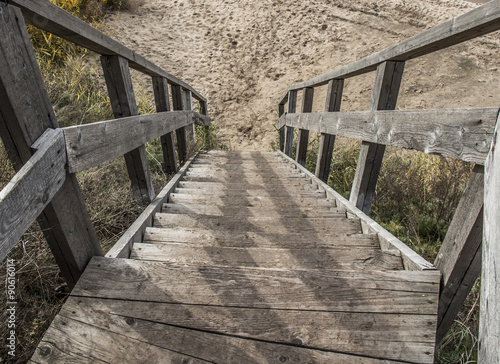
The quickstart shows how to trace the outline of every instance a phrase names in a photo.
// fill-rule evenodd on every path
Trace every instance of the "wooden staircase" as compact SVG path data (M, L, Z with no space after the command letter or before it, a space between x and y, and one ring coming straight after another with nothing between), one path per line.
M374 363L388 362L433 363L440 275L436 270L405 271L400 251L381 248L376 234L363 234L360 219L327 195L318 183L278 153L212 151L198 155L161 212L156 214L153 226L146 229L142 242L135 242L129 259L93 257L69 298L45 335L32 359L36 363L70 362L75 363Z

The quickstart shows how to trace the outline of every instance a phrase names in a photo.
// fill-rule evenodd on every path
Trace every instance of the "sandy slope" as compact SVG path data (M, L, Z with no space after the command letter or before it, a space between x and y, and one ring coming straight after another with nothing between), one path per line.
M123 11L108 21L116 38L171 73L185 80L208 98L210 115L220 130L220 136L234 149L268 150L276 137L273 125L277 119L277 102L288 86L334 69L395 43L452 17L466 12L478 5L460 0L316 0L303 1L262 0L146 0L132 11ZM499 106L500 76L498 56L499 41L497 33L476 41L457 46L416 61L408 61L398 108L462 107L471 106ZM342 110L367 109L369 102L374 73L347 81ZM323 110L325 89L317 89L315 96L315 111Z

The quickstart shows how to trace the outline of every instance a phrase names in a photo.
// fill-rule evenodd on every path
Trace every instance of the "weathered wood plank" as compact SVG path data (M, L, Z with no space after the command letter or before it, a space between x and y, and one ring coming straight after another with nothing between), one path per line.
M112 331L107 328L105 319L99 323L89 324L81 320L76 320L59 315L54 321L42 340L32 358L36 363L114 363L118 361L130 363L142 363L146 361L150 363L179 363L200 364L209 362L181 354L146 341L141 337L132 338Z
M309 134L309 130L305 129L299 129L299 132L297 144L296 161L304 167L306 163L307 153ZM304 88L302 96L302 113L308 113L312 112L313 100L314 92L314 88Z
M109 258L128 258L134 243L142 241L143 235L147 227L153 226L153 221L155 213L160 212L164 203L168 200L169 195L176 189L180 181L196 156L194 156L187 162L169 182L134 222L109 251L105 256Z
M138 115L138 113L128 61L124 58L119 56L101 56L101 62L112 108L115 118L120 118ZM154 200L155 194L144 143L124 154L124 157L134 197L137 201L147 204ZM102 149L112 150L109 144L103 144Z
M120 56L128 60L132 68L152 76L164 77L173 84L181 86L192 91L196 99L206 102L205 98L190 86L181 80L168 73L128 48L57 6L45 0L14 0L9 2L19 7L22 11L27 22L39 28L47 31L97 53L103 55L115 55Z
M271 231L276 234L294 233L315 231L322 234L328 231L332 233L341 229L346 234L360 234L362 233L359 219L311 218L307 219L299 217L283 219L279 217L245 216L243 217L222 217L199 215L188 215L176 214L156 213L153 227L162 228L173 228L182 227L187 229L194 228L203 228L215 231L220 230L226 231L253 232Z
M335 140L335 135L321 133L317 160L315 174L321 181L327 182L329 177ZM344 82L343 78L329 81L328 86L325 108L325 112L336 112L340 111Z
M185 203L181 204L164 204L162 212L182 214L196 214L218 216L240 216L244 215L263 216L275 216L290 217L294 216L309 217L345 217L345 209L341 208L317 207L299 207L291 209L287 207L280 207L278 206L273 209L266 207L255 206L235 207L226 207L208 206L204 204L198 204Z
M438 312L438 324L436 340L439 345L454 322L468 295L481 271L481 251L483 220L484 180L484 168L480 166L475 166L448 230L434 264L442 273L442 284Z
M500 211L498 202L500 201L500 123L497 122L490 152L486 160L485 169L484 208L484 223L482 257L481 292L480 309L479 348L479 362L484 363L496 363L500 362L500 351L498 350L500 342L500 248Z
M129 299L129 297L140 297L144 301L225 306L230 307L243 307L322 311L360 312L435 315L437 308L437 297L440 275L437 271L422 272L400 271L372 271L300 270L257 268L233 268L225 266L192 266L121 259L111 259L94 257L75 288L73 295L77 296L116 299ZM356 291L356 300L351 299Z
M176 136L178 155L179 162L182 164L188 159L188 151L186 135L186 127L176 128ZM187 109L186 100L183 94L183 88L179 86L172 85L171 88L172 97L173 105L173 109L178 111Z
M176 305L139 301L104 300L80 297L76 298L71 297L60 313L65 317L83 322L93 327L103 327L112 332L133 340L145 340L158 347L168 349L215 363L325 363L356 364L393 363L389 361L332 352L313 350L316 345L322 345L322 327L331 336L337 334L345 335L344 331L332 329L333 325L327 328L327 322L354 326L357 322L359 336L368 335L363 328L363 322L368 322L376 327L384 325L384 315L366 317L362 315L338 316L334 313L319 313L313 318L310 313L303 313L299 311L274 311L239 309L205 306ZM403 337L408 347L402 352L389 343L386 352L415 355L412 351L416 346L421 349L425 348L425 343L413 343L410 338ZM416 322L415 332L425 332L426 328ZM398 332L398 322L389 326ZM93 345L103 346L107 343L95 341ZM408 319L409 324L413 322L412 316L400 316ZM263 336L264 340L251 340L255 336ZM378 342L382 345L384 338L379 338ZM145 317L147 312L151 318Z
M191 243L200 246L210 246L237 247L241 248L248 247L261 247L272 248L289 247L292 249L303 247L331 247L342 246L375 248L379 247L376 234L347 234L342 231L331 231L320 235L311 230L307 237L302 233L289 232L288 234L280 234L267 231L254 232L250 231L245 232L201 229L188 229L183 227L170 229L160 228L147 228L145 232L143 241L149 243L154 242Z
M435 267L424 259L402 242L391 234L353 204L338 193L325 183L316 178L313 174L303 167L296 164L293 160L282 153L280 153L285 160L297 166L297 168L307 175L317 183L319 187L325 190L328 196L335 198L337 202L337 206L343 206L348 212L361 220L364 233L376 233L382 250L391 250L395 249L401 252L405 268L405 269L414 271L415 270L435 270Z
M490 1L484 5L457 17L378 52L372 54L362 59L304 82L291 86L282 98L281 104L289 91L301 89L305 87L311 87L325 85L331 80L341 78L345 79L375 70L379 64L388 61L404 61L425 55L445 48L495 31L500 29L500 3L496 1Z
M284 151L285 139L285 127L281 127L283 128L278 129L279 133L279 149L280 151ZM278 111L279 117L281 117L285 112L285 105L283 104L279 104Z
M273 247L251 247L221 246L173 243L163 242L159 244L155 242L148 244L144 243L135 245L131 253L130 259L179 263L179 264L202 265L208 264L225 265L236 267L284 268L295 269L342 269L371 270L375 269L388 270L403 270L402 262L399 252L389 253L383 252L378 248L360 248L354 247L339 249L317 247L313 248L306 243L304 247L298 246L294 248L289 244L282 248L277 244Z
M192 156L191 155L190 153L194 152L194 144L196 139L195 130L195 125L193 124L187 127L186 128L186 137L189 144L188 147L188 157ZM187 90L183 90L183 96L185 101L183 103L185 112L186 111L188 111L193 110L192 97L191 91Z
M141 115L71 127L63 128L68 154L68 165L71 172L79 172L117 158L147 142L194 122L203 125L209 122L208 118L192 111L171 111L154 114Z
M368 215L375 191L379 173L382 165L383 157L385 150L385 145L376 144L363 141L361 146L355 175L350 195L350 201ZM396 105L404 69L404 62L385 62L378 66L372 96L370 110L394 110Z
M240 340L251 348L255 343L249 340L243 340L256 338L265 342L271 348L274 343L362 355L367 357L358 358L347 356L352 361L347 363L370 363L374 360L367 356L374 356L414 362L424 362L429 360L427 352L433 352L432 344L427 336L433 329L429 323L434 318L425 316L399 315L383 315L368 313L317 312L313 314L307 312L283 310L265 310L242 308L178 305L153 302L135 301L104 300L89 298L75 298L71 297L61 311L62 315L98 327L107 322L110 330L135 339L146 337L155 332L152 327L147 331L147 325L140 320L147 320L154 324L164 324L157 326L158 331L171 330L171 326L179 328L177 332L169 332L173 336L178 337L179 342L171 343L171 348L184 348L182 341L187 330L217 333L230 336L232 340ZM247 361L228 361L226 356L209 357L202 358L224 363L235 362L242 363ZM329 353L328 362L343 363L342 354ZM245 350L244 345L241 351L247 355L253 355L253 349ZM135 319L139 321L131 325L126 323ZM217 340L217 336L213 334L213 340ZM412 327L411 331L407 329L408 325Z
M370 142L420 151L429 154L438 155L483 165L492 139L498 108L474 108L464 109L393 111L372 111L304 114L288 115L280 120L280 124L289 124L294 127L306 127L313 131L324 132Z
M285 140L284 153L289 156L291 157L292 156L293 148L294 128L292 127L286 126L285 136ZM295 113L296 111L297 95L297 91L291 91L288 97L288 113Z
M0 261L2 261L29 227L43 211L48 204L59 190L66 179L66 157L63 133L60 129L47 129L32 147L36 152L6 186L0 193Z
M251 198L254 197L264 196L269 197L284 197L291 196L291 194L288 190L282 189L263 189L259 190L255 189L242 189L236 190L228 189L224 190L218 189L210 189L210 186L205 188L179 188L175 190L175 193L182 195L190 195L194 197L199 196L246 196ZM294 195L300 197L306 197L319 199L320 198L325 198L326 195L324 191L319 190L311 191L307 191L302 189L294 191Z
M30 148L47 128L56 129L58 125L50 101L27 31L21 11L12 6L2 2L0 8L2 15L0 23L0 89L0 135L17 172L31 157L33 152ZM73 286L91 257L95 255L102 255L102 251L84 204L76 177L72 174L67 174L63 185L38 219L40 225L58 265L69 286Z
M174 135L172 131L166 134L161 136L161 141L165 172L169 174L172 173L176 173L178 169L177 164L177 159L175 149ZM159 77L153 77L152 81L157 112L163 112L170 111L170 107L167 78Z

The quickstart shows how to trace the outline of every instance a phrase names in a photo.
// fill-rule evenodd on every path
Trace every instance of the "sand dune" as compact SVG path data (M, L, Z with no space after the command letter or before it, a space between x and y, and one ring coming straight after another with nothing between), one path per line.
M456 0L359 0L316 0L291 2L279 0L264 0L243 2L235 0L146 0L131 11L124 11L109 19L109 24L114 30L114 37L168 71L189 83L208 98L209 115L220 129L220 136L232 149L268 150L277 135L273 125L277 119L277 102L288 86L326 72L356 60L474 8L477 4ZM486 106L499 106L500 76L498 56L499 41L497 33L408 63L398 104L398 108L420 108ZM368 107L374 73L347 81L342 110L362 110ZM323 110L325 89L316 89L314 111Z

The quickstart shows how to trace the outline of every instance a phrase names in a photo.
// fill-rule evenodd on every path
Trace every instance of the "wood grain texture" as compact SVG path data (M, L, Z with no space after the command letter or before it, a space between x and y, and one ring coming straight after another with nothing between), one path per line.
M499 108L474 108L472 109L416 110L406 111L372 111L304 114L287 115L280 120L280 124L289 124L295 127L306 127L313 131L323 132L369 142L415 150L427 153L484 165Z
M186 128L185 127L181 128L176 128L176 138L178 154L178 159L181 164L188 159L188 148L187 143ZM173 106L173 110L178 110L178 111L187 109L186 101L182 87L173 85L171 87Z
M105 256L109 258L128 258L134 242L141 242L146 228L153 226L153 222L154 214L161 211L163 205L168 199L170 193L176 189L180 181L196 156L194 156L189 160L167 184L151 203L132 224L109 251Z
M325 85L331 80L341 78L345 79L376 70L379 64L388 61L403 61L422 56L500 29L500 3L496 1L490 1L484 5L423 32L350 64L316 77L307 81L299 83L289 87L286 94L282 97L280 103L284 103L288 91L303 89L301 88Z
M373 233L377 234L382 250L391 250L395 249L400 251L403 258L405 269L410 270L424 271L429 270L435 270L436 268L411 249L405 244L391 234L353 204L338 193L325 183L316 178L314 175L305 168L297 164L293 160L282 153L278 152L288 162L296 165L298 169L307 175L318 184L321 188L325 190L328 196L335 198L339 207L343 206L348 213L359 218L363 228L363 233Z
M130 62L131 67L146 74L153 76L163 77L173 84L181 86L192 91L196 99L206 102L206 99L199 93L186 83L174 76L166 72L157 66L123 45L57 6L44 0L14 0L9 2L19 7L22 11L28 23L74 43L102 55L115 55L120 56L126 59Z
M138 113L128 61L124 58L119 56L101 56L101 62L112 108L115 118L120 118L137 115ZM154 199L155 194L145 148L145 144L141 144L123 154L125 160L134 198L143 204L147 204ZM103 144L100 148L110 150L116 150L109 144Z
M366 214L369 214L370 209L374 194L386 146L375 143L369 143L363 139L358 159L357 166L350 195L350 201ZM394 110L396 105L404 69L404 62L395 62L391 61L382 63L378 66L371 101L370 110Z
M0 22L0 33L3 35L0 40L0 117L0 135L16 170L19 171L30 158L33 153L31 146L48 128L56 129L58 126L42 76L32 47L23 17L20 10L2 2L0 8L2 15ZM58 265L69 286L73 286L92 256L102 254L101 248L87 212L76 178L73 174L67 174L62 186L37 220L40 225Z
M491 148L486 161L485 168L484 203L484 222L482 256L481 294L480 305L479 350L479 363L500 363L500 353L498 349L500 341L500 247L500 210L499 206L500 196L500 123L497 122Z
M64 183L66 176L66 154L63 134L61 130L47 129L33 146L37 151L5 187L0 193L0 261L2 261L29 227L43 211Z
M319 144L318 154L315 172L315 176L326 183L328 181L332 159L335 140L335 135L321 133ZM325 106L325 112L336 112L340 111L344 82L343 78L329 81Z
M480 166L475 166L463 195L456 210L434 264L442 273L442 285L438 313L438 326L436 338L438 344L442 341L454 322L468 295L481 271L481 250L483 223L484 177L484 168Z
M176 173L178 169L177 164L177 159L175 149L174 132L170 132L161 136L161 141L165 172L169 174L172 173ZM152 77L153 88L157 112L165 112L171 110L170 105L167 79L160 77Z
M422 272L400 271L374 271L300 270L256 268L232 268L225 266L188 266L179 264L94 257L75 288L73 295L77 296L116 299L128 299L133 296L146 301L240 307L318 311L365 312L382 313L435 315L437 310L437 297L440 275L437 271ZM355 291L357 299L352 301L352 292Z
M291 157L292 156L293 148L294 128L289 126L286 126L284 148L284 153L287 155ZM297 91L291 91L288 97L288 104L287 113L295 113L296 111L297 95Z
M261 346L257 352L255 345L267 346L275 351L275 355L284 354L281 350L292 352L312 353L314 349L334 351L323 355L327 362L338 363L369 363L378 361L367 356L376 356L418 362L428 360L428 354L421 354L432 349L432 344L425 336L429 329L429 321L433 318L408 315L386 315L355 313L319 312L312 315L308 312L284 310L268 310L207 306L196 306L139 301L104 300L80 297L76 298L71 297L61 311L61 315L99 327L104 322L108 322L110 330L134 339L147 338L157 330L163 332L167 330L170 336L178 337L167 348L177 349L186 354L187 345L181 345L190 331L201 340L204 331L213 342L214 350L208 350L209 345L203 350L198 349L197 354L205 359L220 363L249 362L237 360L257 356L260 360L250 362L262 362L264 354L268 359L268 351ZM355 353L367 357L358 357L334 352ZM161 339L150 338L156 344L163 347ZM239 341L244 345L235 350L233 344ZM220 341L223 334L231 341L225 343ZM414 328L410 333L406 328L409 324ZM260 345L250 339L260 339ZM233 350L238 352L241 357L234 356ZM232 355L236 361L229 360L228 355ZM148 328L146 320L152 322ZM217 350L225 346L228 350ZM221 333L216 335L207 333ZM289 345L288 349L283 345Z
M63 128L68 154L68 163L70 172L79 172L117 158L147 142L194 122L204 125L209 122L206 117L192 111L171 111L154 114L141 115L71 127Z
M307 152L309 135L309 130L305 129L299 129L299 133L297 143L296 161L303 166L305 166L307 156ZM304 88L302 96L302 108L301 106L302 113L308 113L312 112L313 100L314 92L314 88Z

